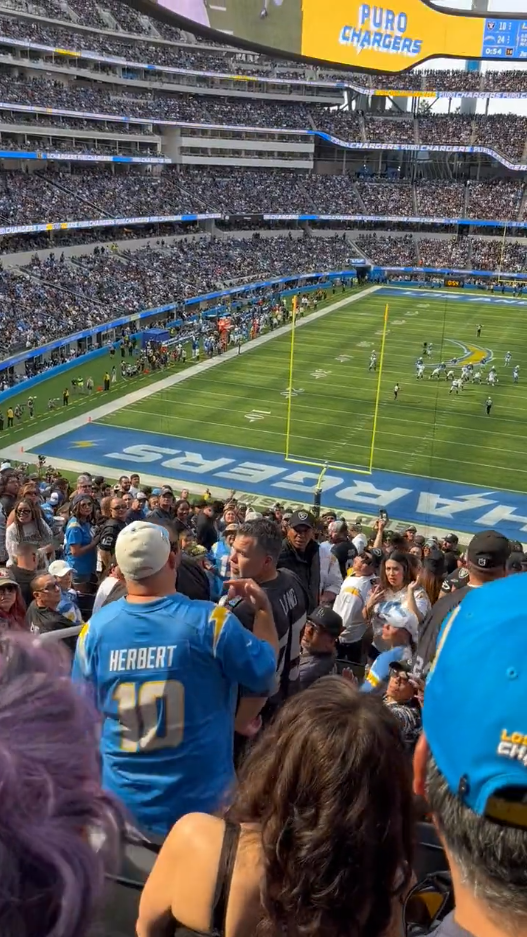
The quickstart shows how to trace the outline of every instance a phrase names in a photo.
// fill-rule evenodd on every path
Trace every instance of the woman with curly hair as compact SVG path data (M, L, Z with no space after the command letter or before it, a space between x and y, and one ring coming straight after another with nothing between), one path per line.
M138 937L157 937L174 926L224 937L300 937L379 937L386 934L411 875L413 823L410 766L395 722L381 700L361 694L341 676L322 677L311 688L290 698L252 749L240 771L239 786L224 818L192 813L179 820L167 838L143 892L137 928Z
M45 521L39 504L28 496L24 496L17 503L12 513L12 523L9 519L6 531L6 549L10 560L14 561L20 544L24 542L30 542L40 549L45 549L49 556L53 556L53 532Z

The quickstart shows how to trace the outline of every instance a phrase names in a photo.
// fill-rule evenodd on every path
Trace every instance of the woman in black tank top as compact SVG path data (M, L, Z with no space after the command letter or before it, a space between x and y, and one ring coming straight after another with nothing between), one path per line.
M184 816L170 832L142 895L137 933L141 937L197 933L226 937L254 937L256 930L265 937L301 934L305 937L379 937L385 935L395 909L410 880L413 829L410 767L394 721L380 700L359 693L341 677L325 677L303 693L290 698L251 751L240 771L239 786L224 819L198 814Z

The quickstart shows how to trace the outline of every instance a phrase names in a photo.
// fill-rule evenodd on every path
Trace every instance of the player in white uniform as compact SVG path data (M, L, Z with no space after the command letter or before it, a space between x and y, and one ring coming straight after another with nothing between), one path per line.
M463 368L462 366L461 377L461 381L464 383L469 381L470 375L470 370L468 367L464 366Z
M417 364L417 379L422 379L424 378L425 368L424 364Z
M372 351L370 358L369 366L368 370L371 371L376 371L377 363L377 355L375 351Z
M478 369L478 371L474 372L472 376L472 382L475 383L480 384L481 382L481 373Z
M490 385L496 385L498 382L497 374L496 369L492 368L488 375L487 382Z
M508 366L510 363L512 359L512 355L511 355L510 351L507 351L504 362L505 366Z
M432 354L433 343L429 343L427 347L426 352L427 356L431 356Z
M454 392L458 395L460 389L461 391L463 387L461 380L460 379L456 379L452 381L451 387L449 392L450 394Z
M453 381L455 377L455 373L452 369L448 371L446 377L447 380Z
M429 376L429 379L435 378L440 379L441 375L441 371L439 367L435 367Z
M518 365L514 367L513 372L513 379L514 383L518 383L519 379L519 365Z

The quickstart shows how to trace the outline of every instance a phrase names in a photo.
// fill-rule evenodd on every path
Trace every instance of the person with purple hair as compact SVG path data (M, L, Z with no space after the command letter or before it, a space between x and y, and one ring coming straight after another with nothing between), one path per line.
M27 635L4 633L0 640L0 877L2 884L0 899L0 934L5 937L84 937L94 920L103 892L105 872L117 870L122 826L119 807L101 789L96 727L99 719L88 701L80 695L69 679L70 658L56 645L52 651L45 649ZM94 833L105 846L94 846Z

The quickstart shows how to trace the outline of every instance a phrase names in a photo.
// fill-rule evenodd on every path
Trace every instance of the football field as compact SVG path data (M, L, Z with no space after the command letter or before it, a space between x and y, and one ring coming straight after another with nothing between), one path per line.
M209 369L195 368L180 382L150 394L148 386L183 366L130 381L119 380L109 393L71 399L70 407L47 412L48 397L59 397L72 374L55 377L37 387L36 418L0 435L0 451L24 445L28 436L48 430L54 441L46 446L42 435L32 452L44 452L52 463L56 457L131 470L131 457L104 461L99 457L114 434L127 445L148 443L147 434L156 434L158 447L183 440L214 447L217 456L222 447L251 454L255 461L285 455L311 466L314 473L326 461L352 484L357 469L367 473L371 458L373 471L480 486L489 491L527 492L527 301L442 291L401 289L393 287L343 299L338 293L328 301L342 300L341 308L318 314L317 321L303 321L296 330L290 383L291 333L277 335L261 346L244 345L242 353ZM482 384L467 384L460 394L450 393L450 382L430 378L434 367L442 361L459 376L462 363L471 363L482 372ZM84 426L92 409L95 413L90 437L76 439L70 446L59 424L81 413ZM98 385L109 363L106 355L78 368L85 378L90 374ZM416 360L422 353L424 342L433 343L423 380L416 380ZM389 306L384 359L379 369L385 305ZM497 369L499 384L490 389L485 382L491 365ZM110 401L112 411L98 417L95 408ZM378 371L368 370L372 350L377 351ZM513 384L512 366L520 365L520 383ZM490 391L493 402L490 417L485 412L485 401ZM512 354L511 366L503 365L507 350ZM105 436L97 441L96 430L105 427ZM394 384L400 384L398 399L394 401Z
M295 459L365 469L369 465L379 373L368 370L371 351L376 349L379 361L385 305L390 306L378 400L378 417L373 454L373 468L453 481L527 491L527 306L465 301L457 295L383 289L295 330L289 448L289 455ZM286 334L257 349L246 346L239 357L110 415L101 422L132 429L151 430L172 436L285 454L291 337ZM444 362L459 375L462 362L473 362L485 382L491 364L480 365L485 358L497 368L499 386L468 384L459 395L450 392L450 382L430 378L434 365ZM425 358L425 379L417 381L415 364L425 341L432 344L432 355ZM512 367L520 364L520 383L513 384ZM493 403L490 417L486 414L485 401L490 391ZM397 401L392 398L395 382L401 385ZM504 367L505 353L511 350L512 364ZM481 338L476 338L476 325L482 325Z

